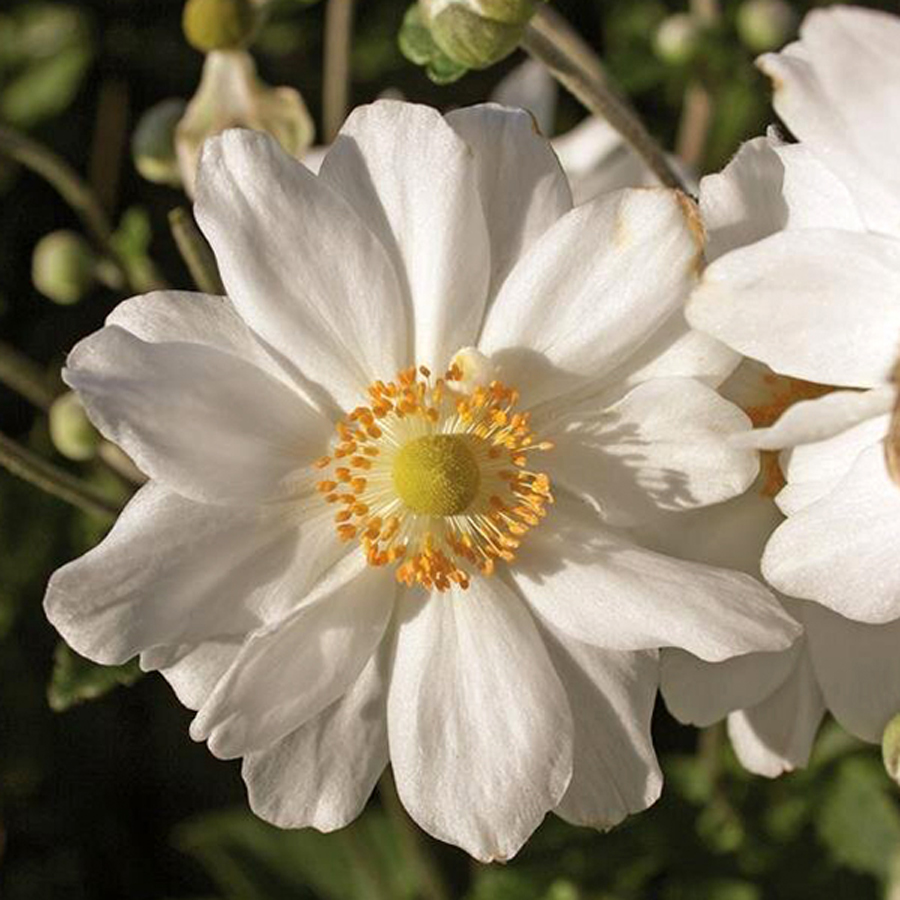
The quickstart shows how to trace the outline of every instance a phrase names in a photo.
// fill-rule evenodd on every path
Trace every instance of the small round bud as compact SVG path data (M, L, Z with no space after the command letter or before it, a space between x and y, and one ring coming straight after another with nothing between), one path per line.
M900 786L900 712L889 721L884 730L882 738L882 756L885 769L889 777Z
M45 235L36 245L32 258L32 278L34 286L48 298L59 304L69 305L79 302L97 282L97 259L87 241L80 235L71 231L61 230Z
M659 59L672 65L682 65L691 61L698 50L701 33L701 27L695 18L687 13L676 13L665 18L659 26L654 37L654 49Z
M512 53L520 43L526 27L537 8L537 0L419 0L433 39L440 50L455 63L471 69L481 69L489 67Z
M185 112L186 102L178 98L161 101L143 113L132 136L132 156L136 169L147 181L177 187L181 185L178 161L175 146L175 129Z
M102 440L100 435L89 420L78 396L73 392L68 392L56 399L49 410L49 428L52 441L59 453L73 461L86 461L94 456Z
M250 0L188 0L184 8L182 22L183 32L188 42L197 50L206 53L216 50L235 49L242 47L250 40L255 24L255 15L253 6Z
M797 15L785 0L747 0L738 9L736 23L738 33L743 43L751 50L759 53L779 49L791 38L797 28Z

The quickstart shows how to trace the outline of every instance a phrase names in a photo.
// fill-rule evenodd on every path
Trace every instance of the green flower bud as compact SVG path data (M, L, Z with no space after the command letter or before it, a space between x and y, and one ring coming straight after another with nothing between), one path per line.
M702 29L696 18L687 13L676 13L665 18L659 26L654 37L654 49L659 59L671 65L683 65L691 61L697 52L699 45Z
M748 0L739 7L736 22L737 31L743 43L752 51L760 53L779 49L794 35L797 25L797 15L785 0Z
M80 400L74 392L68 392L56 399L49 410L49 428L52 441L59 453L68 458L77 461L86 461L94 456L102 440L101 436L88 419Z
M97 271L98 261L87 241L80 235L72 231L62 230L45 235L35 247L32 258L32 278L34 286L43 294L56 303L69 305L79 302L97 282Z
M192 194L201 148L206 139L228 128L242 127L267 133L274 137L286 152L299 159L312 144L315 132L314 125L300 93L291 87L269 87L258 78L254 61L247 51L217 51L207 55L199 86L176 129L175 142L182 182L188 194Z
M884 730L882 738L882 756L885 769L889 777L900 786L900 713L897 713L888 723Z
M148 109L141 117L132 137L132 156L136 169L147 181L177 187L181 186L181 180L175 146L175 131L186 110L186 102L180 99L170 99L161 102Z
M247 44L253 32L255 24L255 15L253 5L249 0L188 0L184 8L182 22L183 32L188 42L196 49L206 53L216 50L237 49Z
M506 57L518 47L527 25L537 8L539 0L419 0L425 21L438 48L453 62L471 69L487 68Z

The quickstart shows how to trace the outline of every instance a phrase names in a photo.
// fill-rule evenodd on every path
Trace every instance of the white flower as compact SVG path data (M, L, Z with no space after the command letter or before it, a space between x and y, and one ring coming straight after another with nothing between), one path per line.
M289 154L301 158L313 142L315 128L302 97L295 89L286 86L271 88L259 79L253 57L244 50L215 50L206 55L200 83L176 129L175 144L181 179L187 193L193 196L197 168L204 140L229 128L240 127L256 129L272 135Z
M425 830L485 860L511 857L550 809L572 822L608 827L656 800L661 782L648 731L657 678L655 647L674 645L710 660L789 644L799 630L759 583L744 575L670 560L640 547L618 528L660 508L689 508L729 498L756 477L755 453L728 445L728 437L749 427L747 417L691 375L721 381L735 355L687 332L681 305L695 279L700 236L689 201L667 190L626 191L575 209L558 163L527 114L486 106L441 115L422 106L382 101L354 111L315 177L264 135L233 130L208 143L201 165L196 215L217 256L229 299L166 292L129 300L72 352L65 374L100 429L127 450L150 478L100 547L54 574L45 603L49 618L80 653L109 664L140 653L144 668L162 670L186 705L198 710L191 732L221 758L243 756L252 807L281 826L341 827L357 816L388 761L405 807Z
M751 439L766 451L790 448L779 460L787 483L776 499L785 521L772 509L745 523L741 539L761 550L768 530L775 529L762 557L762 570L769 582L792 599L787 607L805 624L805 638L785 654L737 660L733 677L684 658L663 664L663 689L671 706L682 719L704 723L739 708L728 724L739 754L747 766L770 776L804 763L825 707L852 733L874 743L900 704L900 666L895 646L900 634L900 493L887 477L883 444L895 392L888 379L900 342L900 185L894 160L900 133L900 20L871 11L837 8L808 15L799 42L759 62L775 83L775 108L801 142L787 146L772 135L747 143L724 172L701 182L701 210L710 232L709 255L715 259L687 307L690 322L779 374L769 376L773 389L800 378L799 392L774 404L786 413ZM716 561L739 565L728 555Z

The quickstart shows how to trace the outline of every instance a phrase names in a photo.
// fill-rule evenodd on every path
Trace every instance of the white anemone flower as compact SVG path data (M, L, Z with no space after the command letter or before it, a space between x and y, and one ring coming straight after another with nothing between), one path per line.
M743 540L762 549L762 572L790 600L789 609L805 624L805 638L786 654L741 659L740 681L757 697L738 696L721 670L680 658L677 667L663 661L663 689L676 715L702 724L743 706L728 722L737 751L748 767L771 776L805 763L819 721L826 707L847 730L867 741L879 742L885 724L900 708L900 664L895 648L900 637L900 566L896 552L900 531L900 492L888 477L883 446L895 393L889 377L900 342L900 187L894 163L900 132L900 19L880 13L839 7L807 16L799 42L759 62L775 83L775 108L800 142L785 145L773 135L747 143L723 173L703 180L700 205L710 234L709 254L716 257L687 307L690 322L771 368L770 383L783 394L775 405L786 413L767 417L753 442L769 451L787 448L779 458L786 484L775 499L782 515L772 509L747 522ZM753 571L728 555L716 560Z
M149 477L102 545L54 574L46 598L47 615L76 650L103 663L121 662L139 653L144 668L161 670L186 705L197 710L190 733L222 758L241 757L253 810L284 827L340 828L358 815L388 762L404 806L425 830L483 860L511 858L550 809L572 822L606 828L655 801L661 783L648 729L658 680L656 648L677 645L708 661L790 644L800 630L759 582L745 575L669 559L632 542L622 528L661 507L687 509L732 497L756 478L756 453L729 443L750 421L699 379L722 380L735 354L686 330L682 304L696 277L701 237L690 201L668 189L625 191L575 209L559 163L526 114L486 105L442 116L424 106L384 101L354 111L315 176L263 134L233 129L208 143L201 162L195 212L218 260L229 298L161 292L127 301L72 352L64 375L101 431L124 448Z

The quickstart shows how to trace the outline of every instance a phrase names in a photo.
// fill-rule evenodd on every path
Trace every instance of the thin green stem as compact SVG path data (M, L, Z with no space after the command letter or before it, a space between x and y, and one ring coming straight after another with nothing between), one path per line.
M5 126L0 126L0 153L4 154L42 177L53 186L73 210L78 214L91 237L105 250L109 248L113 230L105 212L96 196L87 184L66 161L36 141Z
M48 410L60 392L52 387L40 366L9 344L0 341L0 382L19 394L40 409Z
M166 288L165 280L160 277L150 258L127 263L115 247L112 225L96 195L84 179L62 158L34 140L8 127L0 126L0 154L7 156L46 180L53 187L80 218L87 232L109 261L119 269L132 290L141 291Z
M109 500L92 487L40 457L0 432L0 465L12 474L57 497L87 512L111 519L115 518L121 510L120 506Z
M428 900L451 900L451 894L445 882L441 871L429 850L422 833L409 817L398 795L391 770L387 769L379 782L379 791L384 808L397 830L407 857L414 868L422 890L422 896Z
M636 113L625 99L611 85L597 56L564 19L550 7L541 7L527 27L521 46L534 58L546 66L550 73L592 113L605 119L635 150L664 185L688 192L687 186L669 162L663 150L649 133Z
M178 207L168 212L169 223L175 242L193 280L200 291L208 294L219 295L224 294L224 289L213 252L197 227L189 211L182 207Z
M347 115L350 83L350 58L353 26L354 0L328 0L325 17L325 42L323 82L323 139L326 144L330 144L334 139Z

